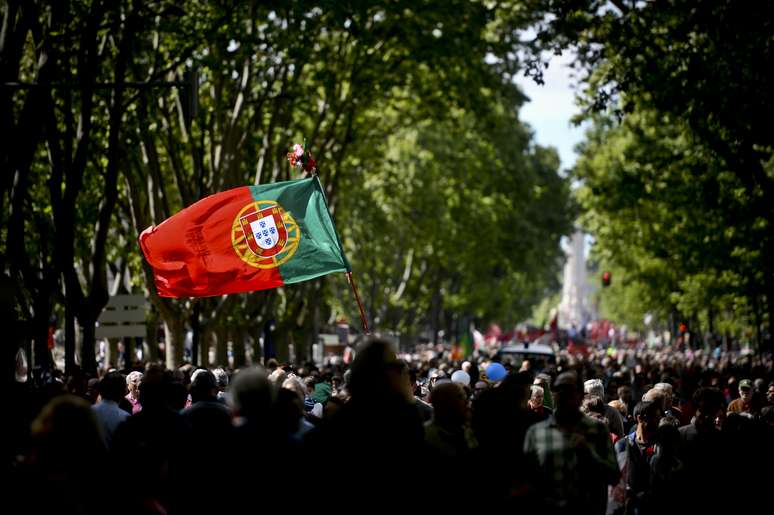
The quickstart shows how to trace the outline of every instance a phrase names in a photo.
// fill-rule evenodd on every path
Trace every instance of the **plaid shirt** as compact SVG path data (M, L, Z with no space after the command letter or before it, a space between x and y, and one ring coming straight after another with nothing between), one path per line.
M536 464L538 472L537 482L540 493L547 506L563 510L571 510L575 513L605 513L607 498L607 485L616 483L620 474L609 431L604 424L586 416L581 417L571 429L560 428L557 424L555 418L551 417L530 427L525 436L524 451L527 458ZM588 452L580 452L572 440L574 433L584 438L587 444Z

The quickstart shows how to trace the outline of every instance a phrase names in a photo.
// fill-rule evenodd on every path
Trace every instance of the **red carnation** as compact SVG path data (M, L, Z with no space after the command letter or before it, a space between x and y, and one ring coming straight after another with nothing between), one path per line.
M294 152L289 152L287 155L287 157L289 161L291 166L295 166L296 164L296 157Z
M316 167L316 161L310 157L306 162L303 167L305 171L309 172L313 171Z

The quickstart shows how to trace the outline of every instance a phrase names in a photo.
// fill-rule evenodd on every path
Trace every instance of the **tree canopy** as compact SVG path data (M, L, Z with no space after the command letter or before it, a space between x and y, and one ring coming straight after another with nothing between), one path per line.
M702 2L571 1L555 0L534 2L538 22L534 38L529 42L530 72L539 81L547 52L576 52L576 66L584 86L581 102L592 125L575 173L583 185L578 192L588 229L597 237L596 256L608 267L615 267L624 281L604 291L613 315L631 321L640 317L638 310L667 314L712 329L718 316L734 322L724 328L757 327L758 340L774 318L774 270L769 256L772 250L774 133L769 124L772 115L774 55L770 42L774 19L774 8L767 2L750 5L721 0Z
M64 324L67 368L79 361L86 370L95 368L94 345L84 344L76 357L76 342L93 342L95 322L111 294L142 291L150 298L148 352L156 357L156 323L164 321L167 366L183 360L183 340L194 311L200 312L203 351L195 360L206 363L209 343L216 344L216 362L224 364L227 340L232 342L236 366L245 360L245 345L255 345L265 323L275 319L281 349L293 342L300 358L322 325L356 313L343 279L331 277L283 289L192 301L159 298L136 243L137 235L205 195L239 185L295 178L284 157L289 146L305 137L318 162L330 204L377 329L412 333L453 327L459 316L516 320L553 285L560 262L559 239L572 220L567 179L559 175L556 153L535 145L530 131L517 117L524 98L511 80L520 67L514 30L531 22L531 14L513 3L455 1L327 2L69 1L7 1L2 12L0 118L7 141L0 153L5 172L2 181L2 272L17 324L16 343L34 341L36 363L46 366L46 343L52 316Z

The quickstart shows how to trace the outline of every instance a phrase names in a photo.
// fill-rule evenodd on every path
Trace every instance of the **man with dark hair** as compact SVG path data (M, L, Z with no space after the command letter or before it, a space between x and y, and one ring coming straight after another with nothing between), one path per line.
M619 400L626 405L628 411L631 412L632 410L632 396L631 387L626 385L620 386L617 390L618 400Z
M725 401L720 390L712 387L703 387L696 390L691 400L696 413L691 423L679 428L681 444L681 457L685 465L683 491L694 492L720 492L725 489L722 481L723 473L726 467L726 451L723 438L716 424L716 419L725 413ZM689 499L682 499L685 504L681 507L686 510L714 510L717 500L707 496L697 496Z
M493 505L502 506L508 511L528 511L532 506L531 485L534 475L530 467L534 464L525 459L523 445L525 433L533 420L527 406L533 376L526 371L506 376L496 387L488 388L480 392L473 404L472 425L478 445L476 453L479 464L475 469L484 470L496 464L503 464L500 473L475 475L472 479L474 490L487 492L487 498Z
M690 448L692 445L705 439L715 439L719 433L715 420L723 410L724 402L723 395L717 388L705 387L695 390L692 400L695 410L695 414L692 423L681 427L680 429L681 439L684 445Z
M642 401L636 405L633 415L637 423L635 432L616 443L615 447L619 463L623 465L623 479L625 487L625 513L644 515L663 512L669 500L661 494L665 491L659 487L672 479L675 469L681 463L674 457L674 448L668 445L659 445L658 438L662 410L659 401Z
M424 429L409 388L408 369L396 357L392 343L382 339L370 339L360 346L351 367L351 374L348 387L352 397L329 420L307 436L308 452L322 463L340 463L354 472L348 481L348 500L356 504L365 503L369 506L377 505L386 510L404 508L414 500L411 489L406 487L405 478L394 474L389 464L413 463L422 455L424 448ZM320 491L338 488L337 478L325 476L321 478Z
M561 373L556 379L552 387L555 405L552 417L529 428L524 441L524 449L526 456L539 466L536 478L538 493L548 513L553 514L575 513L594 514L605 514L607 499L607 485L616 484L620 475L608 429L603 423L583 415L580 410L583 394L583 385L575 371Z
M198 426L202 425L206 426L205 434L216 432L220 433L231 426L231 416L226 405L218 400L217 395L219 391L215 375L210 370L198 370L191 380L190 391L192 405L181 412L193 427L195 434Z
M91 406L92 411L94 412L103 442L106 448L110 449L112 442L113 435L118 427L125 419L129 417L128 413L119 407L118 403L124 398L127 389L125 377L117 372L110 372L99 382L99 396L101 400L96 404Z
M139 387L142 410L129 418L120 425L113 438L113 453L116 462L122 464L121 473L117 480L133 487L127 491L126 509L139 511L150 502L156 502L169 512L181 512L189 498L185 494L190 470L190 426L176 409L181 409L178 389L182 388L183 405L187 393L183 384L174 381L172 375L158 365L150 365L146 372Z

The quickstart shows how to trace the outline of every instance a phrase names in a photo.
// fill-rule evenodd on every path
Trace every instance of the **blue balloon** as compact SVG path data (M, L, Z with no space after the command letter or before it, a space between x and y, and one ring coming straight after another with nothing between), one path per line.
M491 363L486 369L486 374L487 378L491 381L499 381L505 378L508 373L501 363Z

